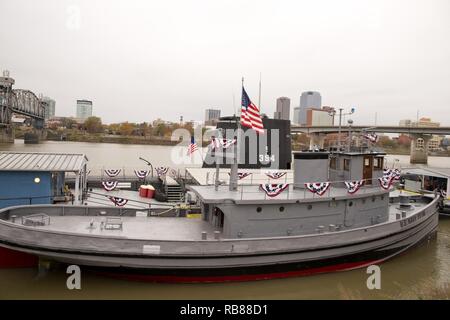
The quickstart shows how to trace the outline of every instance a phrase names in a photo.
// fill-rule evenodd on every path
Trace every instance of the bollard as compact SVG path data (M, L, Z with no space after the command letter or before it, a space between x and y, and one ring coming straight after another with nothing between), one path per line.
M214 239L218 240L220 237L220 231L214 231Z
M201 234L202 240L207 240L207 232L203 231L202 232Z
M11 218L12 223L15 223L16 221L17 215L12 215Z
M328 229L329 229L330 232L334 232L336 228L334 224L330 224Z

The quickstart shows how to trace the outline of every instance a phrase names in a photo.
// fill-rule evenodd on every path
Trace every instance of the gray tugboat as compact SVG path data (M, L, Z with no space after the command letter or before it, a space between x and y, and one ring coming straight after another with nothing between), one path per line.
M231 164L229 185L201 185L188 187L196 194L202 218L171 217L153 216L148 210L100 206L40 205L7 207L0 211L0 246L38 256L43 259L78 265L113 276L142 280L173 282L206 282L252 280L304 275L342 270L348 270L382 262L404 252L435 234L438 223L438 209L439 195L410 197L400 194L396 197L388 197L392 187L391 180L384 179L384 153L367 151L295 152L293 165L294 175L292 184L245 184L243 180L238 182L237 163Z

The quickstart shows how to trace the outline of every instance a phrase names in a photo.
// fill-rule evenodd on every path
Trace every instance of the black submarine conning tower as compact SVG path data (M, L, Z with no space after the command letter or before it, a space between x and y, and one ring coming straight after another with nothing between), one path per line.
M245 127L240 127L244 134L242 138L244 142L241 146L241 154L245 153L245 158L241 155L239 163L239 169L258 169L262 168L281 169L291 169L292 156L291 141L291 133L290 120L273 119L263 116L262 119L265 131L263 139L260 134L256 134L256 146L254 145L250 149L250 143L255 143L255 141L251 141L246 132L255 130ZM235 136L227 136L227 132L231 132L237 129L240 118L236 116L220 117L216 129L222 129L223 134L223 138L234 140ZM213 155L210 147L202 166L204 168L215 168L216 164L211 159ZM221 168L230 168L231 164L224 154L223 158L219 166ZM276 150L272 150L272 145L276 145ZM277 141L272 142L273 139L277 139ZM252 154L256 151L256 154Z

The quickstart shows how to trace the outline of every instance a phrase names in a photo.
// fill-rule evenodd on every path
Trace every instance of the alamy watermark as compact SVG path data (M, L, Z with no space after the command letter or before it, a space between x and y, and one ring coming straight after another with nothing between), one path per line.
M366 285L369 290L373 290L375 289L380 290L381 288L381 268L377 265L371 265L367 267L366 272L366 273L371 275L367 278Z
M66 285L69 290L75 290L73 289L80 290L81 288L81 270L79 266L77 265L71 265L67 267L66 272L66 273L71 275L66 279Z
M81 10L79 6L77 5L72 4L72 5L67 6L66 11L67 16L66 17L66 28L70 30L79 30L81 26Z
M199 150L190 155L186 151L190 144L192 135L190 131L181 127L172 132L171 141L180 141L177 145L172 148L171 153L171 162L176 165L190 165L194 164L198 165L204 163L208 165L221 164L232 164L237 157L238 163L244 163L253 165L260 164L268 168L278 169L280 161L280 134L279 129L275 129L265 130L265 134L259 134L252 130L233 129L213 130L208 130L204 131L202 126L197 126L194 131L194 139L198 146ZM236 143L226 148L213 148L211 142L213 138L220 139L236 140ZM202 148L203 142L209 146Z

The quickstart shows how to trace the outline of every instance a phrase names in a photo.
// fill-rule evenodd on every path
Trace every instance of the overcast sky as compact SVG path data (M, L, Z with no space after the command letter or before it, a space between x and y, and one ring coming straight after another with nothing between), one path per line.
M124 121L142 122L160 118L177 120L181 114L185 120L203 120L205 108L219 107L224 115L233 113L233 97L239 107L241 78L245 76L245 86L251 99L257 103L259 74L262 73L262 89L261 110L272 117L277 96L291 97L291 109L298 105L301 92L309 90L320 91L324 105L347 108L356 107L355 124L374 124L376 111L379 124L397 124L399 119L416 118L417 109L421 116L428 116L450 126L450 0L334 0L284 1L166 0L162 1L136 0L0 0L0 69L8 69L16 82L16 86L49 96L56 100L56 115L75 115L76 99L93 99L94 114L101 117L105 123Z

